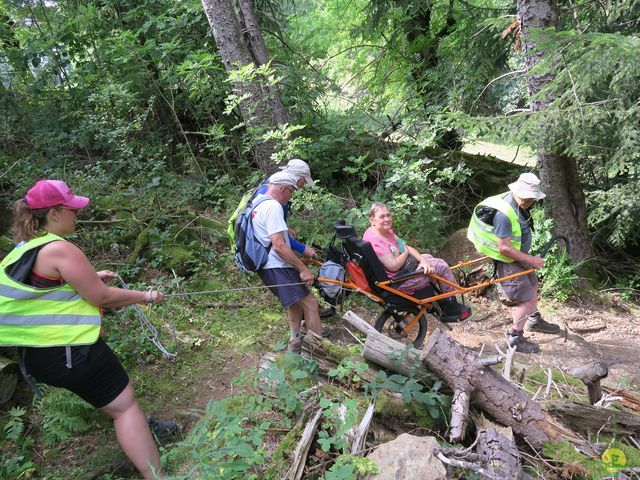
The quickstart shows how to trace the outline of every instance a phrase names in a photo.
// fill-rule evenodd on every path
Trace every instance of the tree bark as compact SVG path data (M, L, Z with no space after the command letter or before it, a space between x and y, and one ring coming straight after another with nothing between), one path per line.
M559 148L552 145L543 136L537 146L538 167L543 189L547 195L547 206L554 222L554 230L567 236L571 242L571 255L575 261L579 261L592 255L588 234L586 204L583 191L579 182L576 162L574 158L559 153ZM558 10L555 0L517 0L517 6L525 57L525 64L528 71L537 65L545 54L538 46L543 37L538 37L534 40L532 34L533 29L556 28L558 23ZM553 93L548 93L546 97L539 97L540 92L555 78L552 72L529 73L527 79L529 93L532 97L531 104L533 112L543 112L553 100ZM544 133L545 127L541 124L540 130Z
M605 434L613 434L619 437L625 435L629 435L637 438L640 434L640 415L628 411L597 407L575 402L550 402L545 404L545 409L555 416L562 418L564 422L574 430L578 432L595 434L599 432Z
M448 383L454 391L454 399L456 394L462 396L458 406L464 406L464 398L468 395L471 405L485 412L502 425L511 427L516 434L524 438L535 448L539 448L547 441L569 441L583 452L592 453L593 449L589 443L579 437L572 431L542 409L536 402L532 401L530 395L505 379L492 368L484 365L476 353L464 347L437 329L432 335L422 354L422 361L435 373ZM452 420L451 441L457 441L463 438L469 410L454 412L452 408L452 414L457 416Z
M256 81L234 82L233 86L237 95L241 97L247 96L240 103L240 111L244 121L250 131L255 143L254 149L255 159L259 167L267 174L277 169L271 158L274 148L273 142L264 141L261 137L264 132L275 127L278 123L277 118L282 118L282 112L275 114L273 107L275 98L279 98L278 92ZM255 58L266 60L266 48L256 56L252 52L243 35L241 25L234 10L231 0L201 0L217 46L223 61L226 70L230 71L256 63ZM253 23L253 30L259 33L257 25ZM280 101L281 110L285 110Z
M349 310L343 317L345 321L367 335L362 356L368 361L386 369L407 377L412 375L420 382L430 387L438 379L420 362L420 351L413 348L409 348L405 345L376 331L374 327Z
M267 65L270 61L270 56L257 22L253 6L250 0L238 0L238 3L242 17L247 43L254 58L255 63L259 65ZM267 87L269 88L269 101L274 120L278 124L284 124L290 121L288 113L281 100L280 93L277 85Z

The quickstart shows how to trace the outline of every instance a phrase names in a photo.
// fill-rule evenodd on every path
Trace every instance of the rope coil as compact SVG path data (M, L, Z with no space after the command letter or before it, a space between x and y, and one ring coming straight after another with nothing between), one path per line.
M170 352L161 342L158 337L158 331L156 328L148 319L137 304L131 305L136 313L143 331L147 333L147 337L162 353L167 358L174 358L177 356L178 348L178 343L176 331L172 319L168 320L175 346L175 352ZM123 289L129 290L127 283L121 278L119 274L116 274L116 277Z

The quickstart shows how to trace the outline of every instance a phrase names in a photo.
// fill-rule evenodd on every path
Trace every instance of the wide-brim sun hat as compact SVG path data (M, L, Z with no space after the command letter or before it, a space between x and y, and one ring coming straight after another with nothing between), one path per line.
M311 176L310 172L310 168L308 164L304 161L298 158L294 158L289 161L286 166L282 166L280 169L293 175L297 178L295 179L304 178L306 183L306 184L313 185L314 181Z
M540 185L541 181L535 174L529 172L521 174L516 182L509 184L509 189L513 194L522 199L531 199L540 200L546 197L546 194L541 191Z
M282 170L271 175L268 180L268 184L280 185L290 186L294 190L298 188L297 183L298 178L284 170Z
M44 179L39 181L26 193L25 200L30 209L36 209L47 208L61 205L76 209L81 209L86 207L89 203L89 198L83 196L75 195L65 182L61 180Z

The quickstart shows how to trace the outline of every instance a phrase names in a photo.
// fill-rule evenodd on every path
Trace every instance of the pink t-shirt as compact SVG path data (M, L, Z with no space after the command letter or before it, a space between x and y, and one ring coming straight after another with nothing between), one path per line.
M400 246L398 240L398 238L392 230L386 235L381 235L375 232L370 226L363 235L362 239L370 243L377 256L380 257L391 254L395 257L400 254ZM385 269L386 273L390 279L398 272L391 272Z

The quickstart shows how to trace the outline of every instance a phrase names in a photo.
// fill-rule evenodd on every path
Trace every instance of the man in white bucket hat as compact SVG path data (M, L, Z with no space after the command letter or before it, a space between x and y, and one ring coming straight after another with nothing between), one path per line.
M529 254L532 237L532 220L529 210L537 200L542 200L546 195L541 191L539 178L534 173L522 173L516 182L509 184L509 192L486 199L477 206L472 216L467 235L479 252L494 259L496 264L496 274L497 278L506 277L530 269L540 269L544 264L544 258ZM535 272L497 283L501 295L515 307L512 312L513 325L507 339L510 346L516 346L517 351L525 353L537 353L540 349L538 344L524 338L524 330L551 334L560 332L559 326L543 320L537 307L538 282Z

